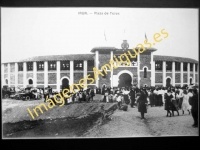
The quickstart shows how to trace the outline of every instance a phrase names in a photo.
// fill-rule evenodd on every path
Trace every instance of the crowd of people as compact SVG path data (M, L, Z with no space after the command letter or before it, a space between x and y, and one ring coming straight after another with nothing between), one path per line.
M118 108L121 109L124 105L128 106L129 104L131 108L133 108L137 107L139 112L141 113L141 119L145 119L144 114L147 113L147 109L149 106L154 107L160 107L164 106L164 111L165 109L167 113L166 117L170 117L174 116L174 112L176 112L178 116L180 115L179 111L181 111L183 116L186 112L187 112L193 116L194 122L193 126L196 127L198 126L198 90L197 88L193 89L188 87L167 87L169 88L163 87L145 87L139 88L136 86L121 88L114 88L108 87L104 84L101 89L91 89L89 88L85 90L81 89L78 91L74 93L68 93L72 95L70 98L66 99L67 104L70 100L72 103L81 102L92 102L95 95L96 94L102 94L101 98L99 102L111 103L115 102L118 104ZM46 92L44 92L44 96L45 98L48 94L48 97L53 99L53 95L58 93L53 92L51 88L49 87L48 87Z
M184 87L152 87L145 87L139 88L134 86L130 88L116 88L118 89L107 88L106 85L103 85L102 90L102 97L101 101L104 102L118 102L118 106L119 110L122 104L130 105L133 109L136 105L138 109L138 110L141 114L141 119L145 119L144 117L144 113L147 113L147 108L150 104L151 107L159 107L164 106L164 108L167 112L167 117L169 116L170 117L174 116L174 112L176 112L179 117L179 111L181 111L183 116L187 111L189 115L192 114L194 121L193 127L197 127L198 125L198 88L191 88L186 86Z
M80 91L76 91L75 93L70 92L69 95L73 95L71 97L67 98L66 99L63 95L62 90L60 91L60 95L61 94L63 98L65 98L65 103L68 104L72 102L72 103L83 102L92 102L93 100L93 98L95 95L94 89L87 88L89 89L83 90L81 87ZM47 97L53 100L54 100L54 95L59 93L54 91L53 91L51 87L49 85L46 89L45 87L44 94L44 101L46 101Z

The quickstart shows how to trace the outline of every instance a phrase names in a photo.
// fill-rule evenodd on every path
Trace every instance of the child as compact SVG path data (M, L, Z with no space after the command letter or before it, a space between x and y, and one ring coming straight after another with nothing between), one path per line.
M88 93L84 93L86 94L86 102L90 102L90 95Z
M122 102L122 98L121 94L118 93L117 98L116 96L116 100L118 103L118 109L120 109Z
M79 102L82 102L83 100L83 91L80 91L79 94Z
M110 93L108 96L109 102L111 102L112 104L113 100L113 92L112 87Z

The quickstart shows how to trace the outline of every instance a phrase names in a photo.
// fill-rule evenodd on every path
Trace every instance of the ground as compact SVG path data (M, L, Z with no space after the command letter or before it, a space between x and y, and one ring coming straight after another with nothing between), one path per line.
M36 106L43 102L43 100L21 101L22 100L2 99L2 111L3 133L6 138L10 138L37 137L129 137L152 136L198 136L198 128L192 128L193 120L192 116L187 113L186 112L183 116L181 111L179 111L180 115L181 116L177 116L176 111L174 117L166 117L166 112L163 107L149 107L145 115L146 119L141 121L140 114L136 108L129 107L127 111L117 110L112 114L111 119L107 119L101 124L93 124L100 116L99 114L91 115L93 116L72 120L66 119L66 117L71 118L90 112L95 112L97 109L96 105L98 105L97 99L99 99L100 95L95 96L95 103L85 104L75 104L69 105L62 107L57 106L51 110L48 111L38 117L37 121L33 121L31 117L27 114L26 108L31 108ZM107 104L108 107L113 104Z
M192 127L193 121L193 119L191 115L185 114L183 116L180 110L180 116L176 116L176 112L174 117L166 117L166 112L163 107L151 107L147 110L147 114L145 114L146 119L145 120L141 120L140 115L137 109L138 108L133 108L129 107L127 112L119 110L115 111L116 112L112 115L112 119L103 124L104 125L99 126L83 135L85 137L127 137L160 136L198 136L198 128L194 128Z

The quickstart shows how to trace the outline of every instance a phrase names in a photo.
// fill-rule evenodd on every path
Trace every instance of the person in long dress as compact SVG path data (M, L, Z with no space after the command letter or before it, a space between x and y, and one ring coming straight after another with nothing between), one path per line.
M141 119L145 119L144 114L145 113L147 113L147 108L146 107L148 102L147 101L147 93L143 88L141 91L141 94L137 100L138 104L138 112L142 113L141 114Z
M105 93L105 89L106 85L105 84L102 86L101 93L102 97L101 98L102 103L104 100Z
M193 96L192 89L189 89L188 92L189 99Z
M135 97L136 93L135 88L136 87L131 88L129 95L131 100L131 107L134 108L135 102Z
M158 106L163 106L163 102L162 98L163 92L162 88L159 88L158 93Z
M184 111L188 111L190 116L191 105L190 107L189 102L189 96L186 90L183 90L183 95L182 99L183 97L182 108L181 106L183 115L184 113Z
M194 124L191 126L196 127L198 127L198 107L199 107L198 103L199 101L197 89L194 89L193 91L193 95L189 100L189 104L190 104L192 108L191 109L192 116L194 120Z
M179 109L182 109L183 97L183 90L180 88L178 88L179 93L178 96L179 97L178 102Z
M95 95L94 89L93 88L90 92L90 101L93 101L93 98Z
M149 98L151 107L153 107L155 104L154 100L155 96L153 92L153 89L150 90L150 94Z
M129 91L127 89L126 87L123 93L125 105L126 103L128 105L130 103L129 96Z
M172 101L172 116L174 116L174 111L176 111L179 117L179 113L178 109L179 111L177 100L177 93L175 93L175 89L172 89L172 94L173 98L171 99Z
M122 104L122 98L121 93L118 92L117 97L116 95L116 100L118 103L118 109L120 109Z
M105 86L104 93L104 98L103 102L109 103L109 98L108 97L109 93L109 89L106 87Z
M168 90L166 94L165 92L164 100L165 98L165 109L167 112L167 116L166 114L167 118L169 113L171 118L172 114L170 111L171 109L172 111L172 105L173 105L171 101L171 100L173 97L171 93L171 90Z
M157 87L154 91L155 101L155 106L158 106L159 101L158 98L158 89Z

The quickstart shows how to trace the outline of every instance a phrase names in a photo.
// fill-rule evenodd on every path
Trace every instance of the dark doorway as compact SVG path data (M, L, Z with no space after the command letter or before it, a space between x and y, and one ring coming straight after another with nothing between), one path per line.
M119 88L124 87L131 87L132 86L131 81L132 83L132 78L131 77L128 73L124 73L120 75L119 78L119 82L118 87L121 87Z
M8 84L8 79L7 80L6 78L5 83Z
M190 85L192 85L192 78L190 78Z
M168 77L166 80L166 87L170 87L171 81L170 77L169 79Z
M62 80L62 89L66 89L65 88L69 89L69 80L65 78Z
M32 85L33 84L33 80L31 79L29 79L29 85Z

